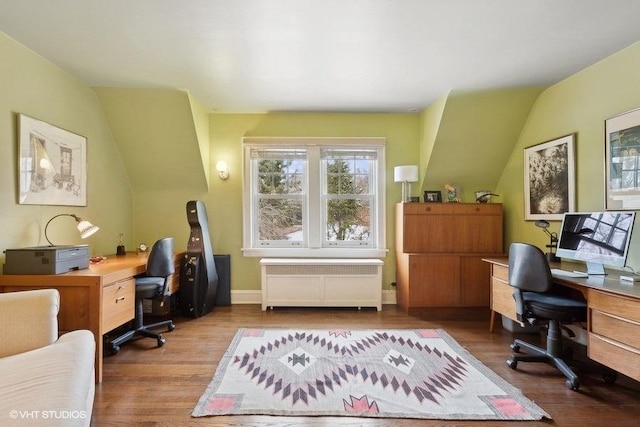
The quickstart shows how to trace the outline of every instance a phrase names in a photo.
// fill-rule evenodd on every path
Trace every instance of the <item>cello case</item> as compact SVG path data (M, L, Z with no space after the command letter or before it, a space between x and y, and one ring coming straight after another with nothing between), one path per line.
M209 232L206 208L203 202L198 200L186 202L187 217L191 230L186 252L180 270L180 303L183 314L192 317L201 317L212 310L215 303L218 279Z

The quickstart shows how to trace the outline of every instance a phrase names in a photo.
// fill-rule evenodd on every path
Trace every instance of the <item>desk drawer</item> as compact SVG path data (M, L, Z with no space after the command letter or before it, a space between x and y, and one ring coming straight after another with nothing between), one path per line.
M494 264L492 266L491 276L496 278L506 283L508 283L509 275L509 268L505 266Z
M596 310L591 310L591 317L590 330L597 335L608 338L617 342L623 343L628 346L640 350L640 324L626 319Z
M588 293L588 305L590 309L596 310L634 321L640 324L640 301L616 295L612 295L602 292L590 289Z
M506 316L512 320L517 321L517 317L515 303L513 296L513 289L511 286L495 277L491 277L491 309L496 312Z
M134 279L127 279L113 284L103 288L102 313L103 313L102 324L102 331L105 333L113 329L134 318L135 304L135 284Z
M588 344L588 357L613 369L636 380L640 380L640 351L610 340L590 332Z

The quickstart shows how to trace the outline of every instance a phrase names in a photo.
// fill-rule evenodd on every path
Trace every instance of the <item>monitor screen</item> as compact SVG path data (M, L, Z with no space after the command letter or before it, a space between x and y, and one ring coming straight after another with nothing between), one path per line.
M635 218L635 212L618 212L609 211L605 212L565 213L563 220L558 243L557 256L567 259L586 261L589 274L604 274L604 265L624 267L625 264Z

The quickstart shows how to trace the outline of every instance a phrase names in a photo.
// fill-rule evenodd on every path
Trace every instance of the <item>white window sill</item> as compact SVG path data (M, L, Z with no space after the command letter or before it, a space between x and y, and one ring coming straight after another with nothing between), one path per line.
M285 248L275 248L265 249L243 248L242 251L244 257L259 257L266 258L270 257L291 258L382 258L386 258L389 249L364 249L342 248L331 249L327 248L311 249Z

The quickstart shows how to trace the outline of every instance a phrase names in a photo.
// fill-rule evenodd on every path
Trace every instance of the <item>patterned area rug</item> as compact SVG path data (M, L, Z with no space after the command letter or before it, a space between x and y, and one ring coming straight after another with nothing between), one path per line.
M549 415L512 386L476 359L443 330L332 330L240 329L222 358L212 381L192 412L193 417L232 414L308 416L348 416L402 418L479 420L538 420Z

